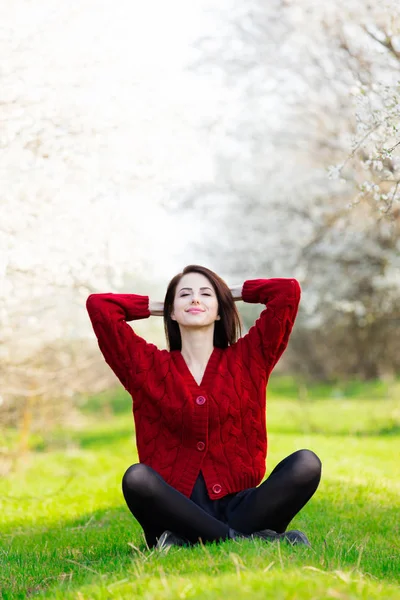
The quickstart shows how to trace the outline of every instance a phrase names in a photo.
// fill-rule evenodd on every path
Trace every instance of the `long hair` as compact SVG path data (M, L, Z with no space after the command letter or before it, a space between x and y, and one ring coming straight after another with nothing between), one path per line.
M211 283L217 297L220 320L215 321L213 343L215 347L221 348L225 348L235 343L242 333L240 317L231 292L225 281L215 273L207 268L199 265L189 265L184 268L182 272L174 276L168 285L164 301L164 328L169 350L181 350L182 346L179 324L171 318L176 290L178 283L185 274L193 272L199 273L205 276Z

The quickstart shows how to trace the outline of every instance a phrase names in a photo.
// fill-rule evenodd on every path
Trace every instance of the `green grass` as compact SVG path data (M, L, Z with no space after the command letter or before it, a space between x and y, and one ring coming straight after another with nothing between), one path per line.
M122 476L127 466L138 461L134 440L130 400L124 391L100 395L81 405L87 422L84 428L67 431L61 430L38 434L32 439L33 451L16 469L1 481L0 595L3 600L32 597L87 600L98 599L255 598L296 599L400 599L400 539L399 520L400 498L399 453L400 395L384 393L380 399L366 397L365 389L350 399L324 394L325 400L287 398L271 381L268 406L269 444L267 475L281 458L300 448L311 448L323 461L323 477L316 495L292 522L291 527L304 530L312 540L313 549L245 540L185 548L172 548L166 555L148 551L139 525L126 508L120 489Z

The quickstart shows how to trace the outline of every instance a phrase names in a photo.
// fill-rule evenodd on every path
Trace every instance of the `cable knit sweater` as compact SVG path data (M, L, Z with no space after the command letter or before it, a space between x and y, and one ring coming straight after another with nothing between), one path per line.
M266 304L265 308L248 333L226 349L214 348L199 386L193 377L180 351L161 350L135 333L127 322L150 317L149 297L135 294L92 294L88 297L86 305L103 357L132 397L139 461L152 467L172 486L186 496L190 496L198 475L202 471L210 498L214 500L259 484L265 475L267 447L266 416L266 387L270 373L286 348L297 312L300 298L300 286L296 280L276 278L248 280L243 285L242 298L245 302Z

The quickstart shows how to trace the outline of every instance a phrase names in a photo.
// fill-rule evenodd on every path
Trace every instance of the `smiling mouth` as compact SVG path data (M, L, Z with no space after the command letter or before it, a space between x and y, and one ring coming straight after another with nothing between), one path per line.
M205 312L199 309L190 309L186 312L193 313L200 313Z

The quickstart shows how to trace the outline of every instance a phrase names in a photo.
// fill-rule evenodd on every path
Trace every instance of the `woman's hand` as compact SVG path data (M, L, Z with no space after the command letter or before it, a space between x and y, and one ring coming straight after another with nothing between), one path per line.
M149 301L149 307L150 315L153 316L163 316L164 312L164 304L161 300L161 302L157 301Z
M231 286L230 288L234 301L237 301L242 300L242 294L243 284L238 284L240 285Z

